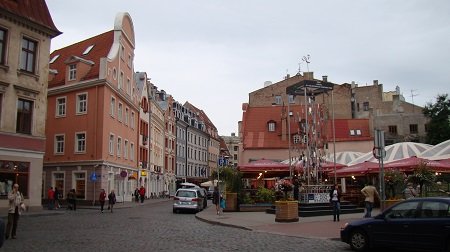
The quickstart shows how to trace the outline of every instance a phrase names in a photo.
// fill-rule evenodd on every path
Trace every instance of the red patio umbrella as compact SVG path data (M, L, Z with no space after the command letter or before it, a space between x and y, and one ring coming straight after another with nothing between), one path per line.
M445 172L450 172L450 162L431 160L415 157L417 156L412 156L407 158L388 163L383 166L387 169L398 169L401 171L411 171L418 166L418 165L422 163L426 163L427 166L436 171Z
M365 162L345 167L336 171L336 176L342 177L351 176L363 176L370 172L376 171L379 170L379 164L374 162L366 161ZM334 174L334 171L332 171L327 174L330 176Z

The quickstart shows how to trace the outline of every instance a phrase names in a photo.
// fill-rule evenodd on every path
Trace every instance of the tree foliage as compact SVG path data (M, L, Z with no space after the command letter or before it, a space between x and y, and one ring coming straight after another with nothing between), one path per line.
M424 185L430 185L434 182L436 178L435 174L432 169L428 167L426 162L421 162L418 166L414 168L414 170L413 174L408 177L408 181L419 185L420 187L420 193L423 197Z
M436 103L427 103L423 110L424 115L431 119L428 124L427 137L427 143L430 144L435 145L447 140L450 139L450 101L447 94L439 94L436 99Z

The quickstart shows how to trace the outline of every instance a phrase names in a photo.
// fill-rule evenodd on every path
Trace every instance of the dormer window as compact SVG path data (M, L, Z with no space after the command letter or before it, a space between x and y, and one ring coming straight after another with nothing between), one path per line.
M76 80L76 76L77 68L76 64L72 64L70 65L69 66L69 80Z
M51 64L55 62L59 57L61 55L57 54L59 55L56 55L51 59L49 63Z
M268 129L269 132L274 132L276 128L276 123L274 121L270 121L267 123Z
M95 45L91 45L87 47L83 53L83 55L87 55L92 49L94 46Z

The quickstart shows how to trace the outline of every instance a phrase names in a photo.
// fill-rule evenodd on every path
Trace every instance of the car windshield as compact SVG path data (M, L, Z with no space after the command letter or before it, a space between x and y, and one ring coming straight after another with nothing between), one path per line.
M194 198L196 197L196 193L192 191L178 191L177 196L180 197L185 197Z

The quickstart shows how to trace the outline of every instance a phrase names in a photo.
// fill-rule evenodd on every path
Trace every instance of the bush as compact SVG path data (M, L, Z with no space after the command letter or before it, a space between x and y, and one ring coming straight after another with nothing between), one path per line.
M259 202L264 202L271 203L274 201L275 193L274 191L263 187L259 187L257 193L256 192L256 197Z

